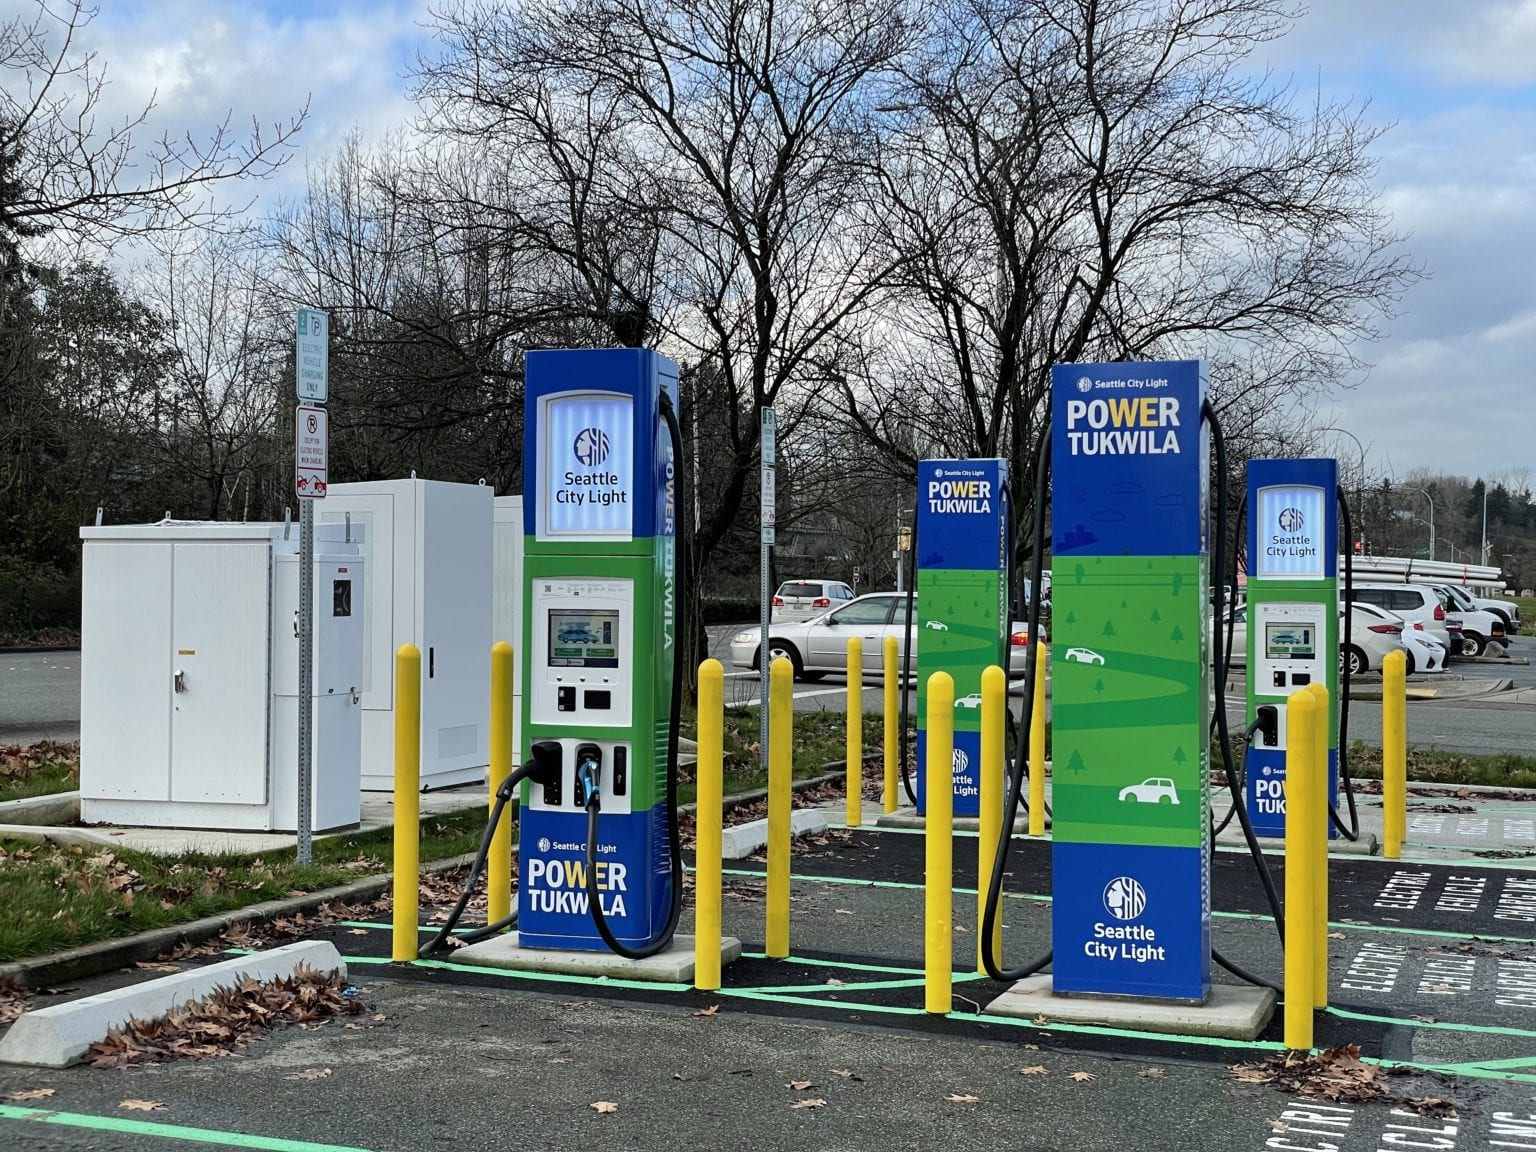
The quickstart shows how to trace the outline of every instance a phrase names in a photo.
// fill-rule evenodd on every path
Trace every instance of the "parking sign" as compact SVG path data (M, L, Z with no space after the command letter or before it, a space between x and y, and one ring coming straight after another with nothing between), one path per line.
M296 495L301 499L320 499L325 497L327 486L328 423L326 410L320 407L300 405L296 408L295 475Z

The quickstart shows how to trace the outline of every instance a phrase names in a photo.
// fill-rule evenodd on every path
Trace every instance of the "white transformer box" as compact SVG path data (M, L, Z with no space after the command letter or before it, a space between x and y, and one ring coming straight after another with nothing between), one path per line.
M350 513L352 523L363 528L367 614L364 639L362 789L392 792L394 785L394 654L407 641L419 648L422 666L420 776L422 790L484 781L488 762L489 673L492 618L493 490L487 486L412 479L331 485L317 512L322 523L340 522Z
M516 739L521 742L522 662L529 657L522 634L523 621L522 600L524 540L523 499L521 495L494 497L494 606L491 642L506 641L513 647L516 672L514 679L514 724ZM524 752L514 748L514 758L520 762Z
M260 831L297 830L299 526L170 521L154 525L83 528L80 818L89 823ZM312 830L352 827L359 822L363 652L364 562L356 529L350 543L344 526L316 527L314 556L315 604L313 700Z

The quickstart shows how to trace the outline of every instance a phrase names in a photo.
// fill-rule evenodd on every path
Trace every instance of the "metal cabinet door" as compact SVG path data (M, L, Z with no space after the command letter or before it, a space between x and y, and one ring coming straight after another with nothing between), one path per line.
M350 512L352 523L362 529L361 551L364 558L361 601L363 636L362 704L365 709L391 711L394 703L393 661L396 645L413 639L408 622L402 629L398 626L394 584L397 567L395 552L395 495L338 493L333 490L317 511L319 523L343 523ZM409 584L415 574L407 571L399 576Z
M268 784L270 550L265 544L176 543L172 554L172 676L164 688L172 701L170 800L178 802L265 804Z

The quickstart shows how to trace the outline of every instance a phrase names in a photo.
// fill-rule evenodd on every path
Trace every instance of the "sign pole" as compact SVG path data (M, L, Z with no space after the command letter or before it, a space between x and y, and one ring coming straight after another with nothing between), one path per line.
M761 465L760 480L760 634L759 657L760 691L760 767L766 780L769 764L769 722L768 696L770 648L771 599L770 578L770 553L776 537L776 416L773 407L764 407L761 411L760 444Z
M296 311L296 393L300 403L295 415L295 489L300 501L298 714L297 718L296 861L304 865L312 862L313 814L313 757L314 539L314 501L325 497L327 482L328 413L324 407L328 393L328 317L323 311L301 308Z

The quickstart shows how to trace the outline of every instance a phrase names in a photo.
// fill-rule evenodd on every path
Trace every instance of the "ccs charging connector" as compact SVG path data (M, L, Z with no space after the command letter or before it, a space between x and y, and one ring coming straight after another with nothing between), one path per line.
M575 801L578 808L585 809L600 807L601 797L601 750L596 745L584 744L577 748L577 765L575 779Z
M1255 715L1260 737L1261 746L1272 748L1278 746L1278 707L1274 705L1261 705L1256 708Z

